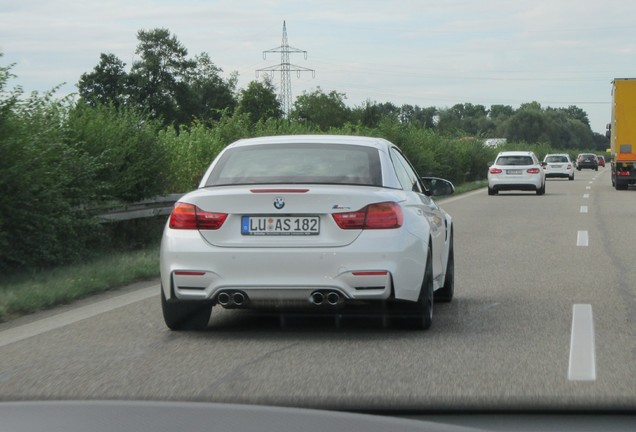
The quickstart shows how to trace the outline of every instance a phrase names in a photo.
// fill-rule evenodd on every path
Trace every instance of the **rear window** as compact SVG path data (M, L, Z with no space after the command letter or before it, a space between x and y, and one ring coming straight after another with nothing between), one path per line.
M547 156L545 162L552 163L559 163L568 162L568 158L565 156Z
M307 144L272 144L237 147L226 151L216 165L206 182L206 186L253 184L300 183L343 184L381 186L382 182L380 161L377 149L370 147L351 145Z
M498 165L519 166L534 165L532 157L528 156L500 156L495 163Z

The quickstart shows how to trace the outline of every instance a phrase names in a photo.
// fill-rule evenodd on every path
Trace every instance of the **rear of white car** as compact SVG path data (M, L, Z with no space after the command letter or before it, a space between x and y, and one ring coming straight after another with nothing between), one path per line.
M488 195L495 195L502 191L512 191L516 190L527 191L535 191L537 195L543 195L545 192L545 173L542 165L535 156L533 152L521 151L499 152L495 161L490 167L488 173Z
M547 154L543 159L546 178L567 178L570 180L574 180L574 173L575 167L568 154Z
M161 248L161 271L164 318L172 329L171 310L189 304L220 305L226 308L264 308L321 307L332 308L359 301L397 301L416 302L420 299L427 265L430 261L431 289L441 289L446 281L451 239L451 219L425 194L404 189L393 168L397 149L385 140L355 137L295 136L242 140L226 148L210 167L197 190L185 195L176 205L165 230Z

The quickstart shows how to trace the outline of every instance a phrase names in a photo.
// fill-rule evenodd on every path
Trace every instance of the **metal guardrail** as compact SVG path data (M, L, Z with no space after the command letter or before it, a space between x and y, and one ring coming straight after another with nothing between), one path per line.
M171 212L175 203L184 194L172 194L168 195L160 196L138 202L129 204L117 205L101 210L97 217L102 223L116 222L135 219L146 218L165 215L169 215Z

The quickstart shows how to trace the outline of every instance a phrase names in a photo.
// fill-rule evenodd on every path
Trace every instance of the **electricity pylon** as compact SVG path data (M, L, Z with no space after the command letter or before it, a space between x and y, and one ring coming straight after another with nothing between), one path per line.
M285 20L283 26L283 33L281 46L269 50L263 51L263 59L266 59L267 53L281 53L281 63L279 64L256 70L256 76L258 77L259 72L272 72L281 72L280 94L279 96L282 110L285 116L289 115L292 105L291 79L290 72L294 70L299 78L301 72L312 72L312 77L315 77L315 70L291 64L289 58L290 54L303 53L306 60L307 58L307 51L302 50L289 46Z

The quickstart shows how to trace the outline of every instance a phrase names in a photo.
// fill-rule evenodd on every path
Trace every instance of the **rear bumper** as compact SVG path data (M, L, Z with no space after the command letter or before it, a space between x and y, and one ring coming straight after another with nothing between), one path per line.
M564 172L553 172L547 173L546 171L545 177L548 178L568 178L572 176L573 174L574 173Z
M216 303L220 293L240 291L246 295L252 305L308 303L313 291L336 292L345 300L385 300L391 298L416 301L422 284L427 251L427 247L422 240L403 229L398 236L394 230L371 230L363 232L357 240L348 246L324 248L225 248L213 246L203 240L198 231L174 230L167 229L162 242L160 264L162 285L167 299L174 297L184 300L211 300Z
M590 164L582 163L577 165L577 169L579 170L584 169L597 169L598 167L598 165L594 164Z
M539 176L534 177L530 177L515 179L495 177L489 178L489 188L498 191L520 190L527 191L535 191L541 188L543 184L543 179Z

